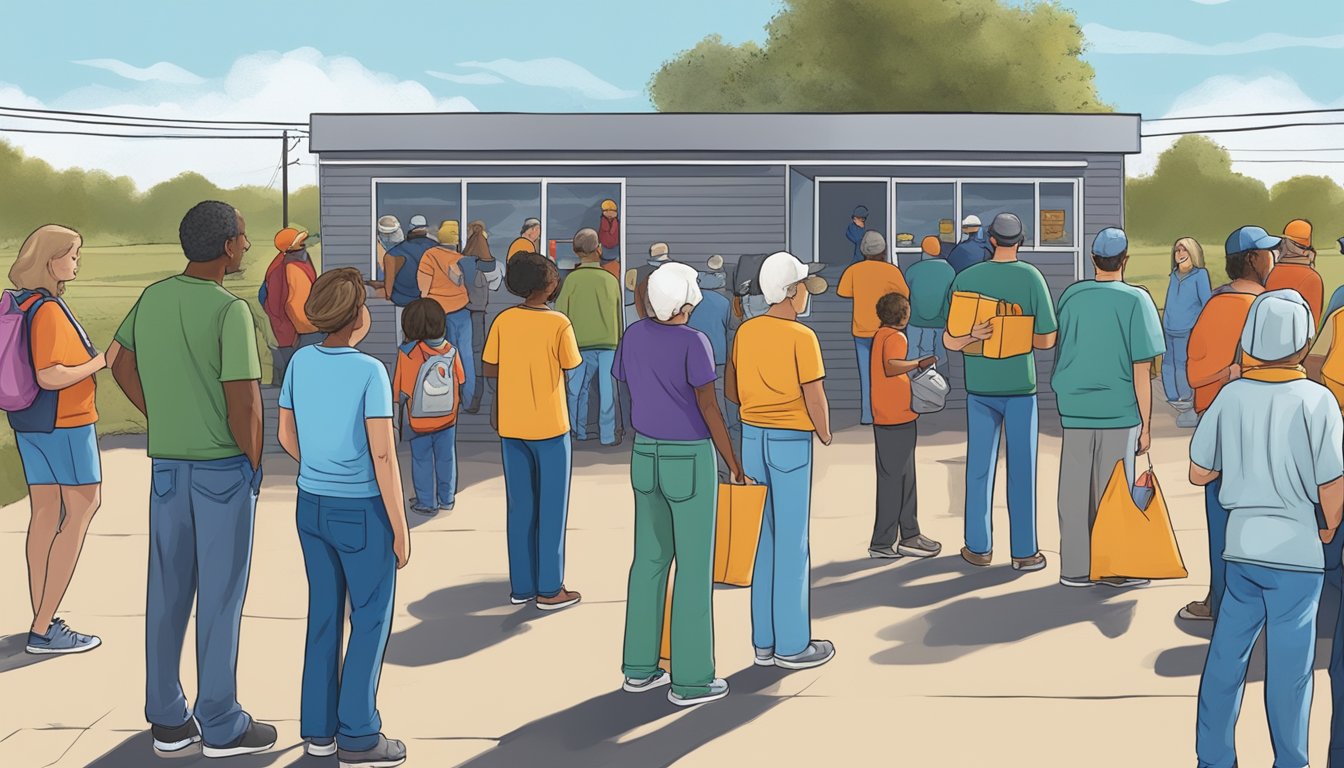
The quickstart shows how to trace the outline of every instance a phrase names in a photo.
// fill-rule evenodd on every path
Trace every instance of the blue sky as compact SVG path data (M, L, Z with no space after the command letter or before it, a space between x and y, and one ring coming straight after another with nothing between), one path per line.
M676 2L560 0L388 2L346 11L333 2L236 0L227 4L169 1L108 3L85 0L75 12L68 3L21 2L5 10L10 43L0 48L0 106L35 106L213 118L301 119L311 110L643 111L651 108L644 89L660 63L714 32L731 42L764 39L763 25L781 7L776 0L680 0ZM1158 115L1344 105L1344 2L1334 0L1062 0L1076 11L1088 38L1101 98L1120 110ZM106 140L30 137L17 143L59 165L100 166L150 184L186 161L182 148L165 148L148 163L142 148L111 147ZM228 183L266 181L259 155L234 169L202 169ZM1318 138L1293 136L1293 145L1344 146L1344 132L1306 129ZM1248 150L1275 145L1268 136L1244 134L1228 141ZM1245 171L1270 177L1289 168L1247 165Z

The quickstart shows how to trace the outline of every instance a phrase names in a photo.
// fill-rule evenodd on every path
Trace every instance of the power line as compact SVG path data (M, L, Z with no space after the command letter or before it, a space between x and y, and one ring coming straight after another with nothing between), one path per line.
M183 119L150 117L130 115L43 109L20 108L0 106L0 112L18 112L57 115L70 115L84 117L96 117L162 123L189 123L209 125L258 125L297 128L307 128L309 123L295 122L221 120Z
M268 135L239 135L161 134L108 133L102 132L12 128L0 127L0 133L11 133L82 136L114 138L161 139L232 140L273 140L281 137Z
M1316 114L1326 114L1344 112L1344 108L1324 108L1322 109L1294 110L1246 113L1208 115L1198 115L1144 119L1143 123L1150 123L1207 119L1217 119L1238 118Z
M1193 135L1250 132L1299 127L1323 127L1344 125L1344 121L1331 121L1329 122L1303 122L1266 125L1178 131L1159 133L1141 134L1141 138L1151 138Z
M1344 159L1336 160L1302 159L1238 159L1234 158L1232 162L1237 164L1242 163L1253 163L1272 164L1276 163L1291 164L1325 164L1329 165L1340 164L1344 164Z
M1261 149L1247 148L1225 148L1230 152L1271 152L1275 153L1292 152L1344 152L1344 147L1313 147L1311 148L1265 148Z
M28 115L6 114L0 111L0 119L6 119L40 121L56 122L64 124L76 124L118 127L134 127L160 129L211 131L253 131L270 129L260 126L228 125L207 126L179 125L168 126L156 123L110 120L90 120L86 119L40 115Z

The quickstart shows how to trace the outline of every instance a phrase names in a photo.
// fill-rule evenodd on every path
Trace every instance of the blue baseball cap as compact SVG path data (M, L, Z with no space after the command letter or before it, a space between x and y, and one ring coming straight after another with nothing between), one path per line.
M853 211L852 218L862 218L866 219L869 215L869 211L867 207L859 204Z
M1229 254L1258 250L1266 250L1275 248L1282 242L1282 238L1268 234L1263 228L1256 226L1243 226L1233 232L1227 239L1225 245L1225 252Z
M1102 258L1111 258L1119 256L1127 251L1128 245L1127 236L1122 229L1115 227L1107 227L1099 232L1092 245L1092 254Z

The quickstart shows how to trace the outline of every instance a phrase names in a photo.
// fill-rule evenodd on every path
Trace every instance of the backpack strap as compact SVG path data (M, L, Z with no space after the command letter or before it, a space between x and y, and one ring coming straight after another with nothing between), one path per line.
M401 352L409 357L411 353L415 348L419 342L417 341L408 341L400 346L399 349Z

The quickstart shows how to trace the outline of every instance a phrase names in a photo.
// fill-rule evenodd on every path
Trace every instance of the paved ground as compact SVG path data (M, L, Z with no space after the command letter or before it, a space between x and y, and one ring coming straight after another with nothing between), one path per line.
M964 445L956 416L923 424L919 457L921 516L927 533L946 543L944 557L882 565L865 558L874 492L870 433L852 428L817 453L812 536L814 634L836 641L839 656L824 668L791 674L751 667L747 590L716 592L717 664L733 685L729 699L694 711L675 711L659 693L641 697L618 693L626 573L631 547L631 503L624 452L580 451L571 513L568 583L585 594L583 605L554 615L507 605L503 489L494 452L466 461L457 511L415 528L412 562L403 574L379 700L387 734L409 741L411 766L725 766L764 756L778 765L852 765L867 757L918 765L1179 765L1193 762L1194 698L1207 640L1174 622L1177 607L1204 594L1207 568L1201 495L1184 481L1186 442L1161 405L1153 453L1192 577L1127 593L1059 588L1054 494L1059 441L1057 427L1044 425L1040 453L1040 539L1052 562L1044 572L1018 576L1005 565L973 571L959 560ZM106 497L62 613L75 628L100 634L105 646L84 656L38 660L21 652L29 612L23 556L26 505L0 510L0 615L6 617L0 648L0 767L87 766L126 768L155 764L142 716L144 587L148 466L142 449L114 448L105 453ZM293 468L283 457L273 457L259 515L240 662L240 697L254 715L278 724L281 741L272 753L229 762L242 767L335 764L302 756L297 723L306 589L293 521ZM1239 735L1244 766L1271 763L1262 702L1262 667L1252 673ZM1328 682L1322 670L1318 675L1311 754L1323 766L1329 714ZM998 552L1009 551L1001 490L996 515ZM184 683L192 687L194 663L188 650ZM1330 648L1323 640L1316 668L1324 670Z

